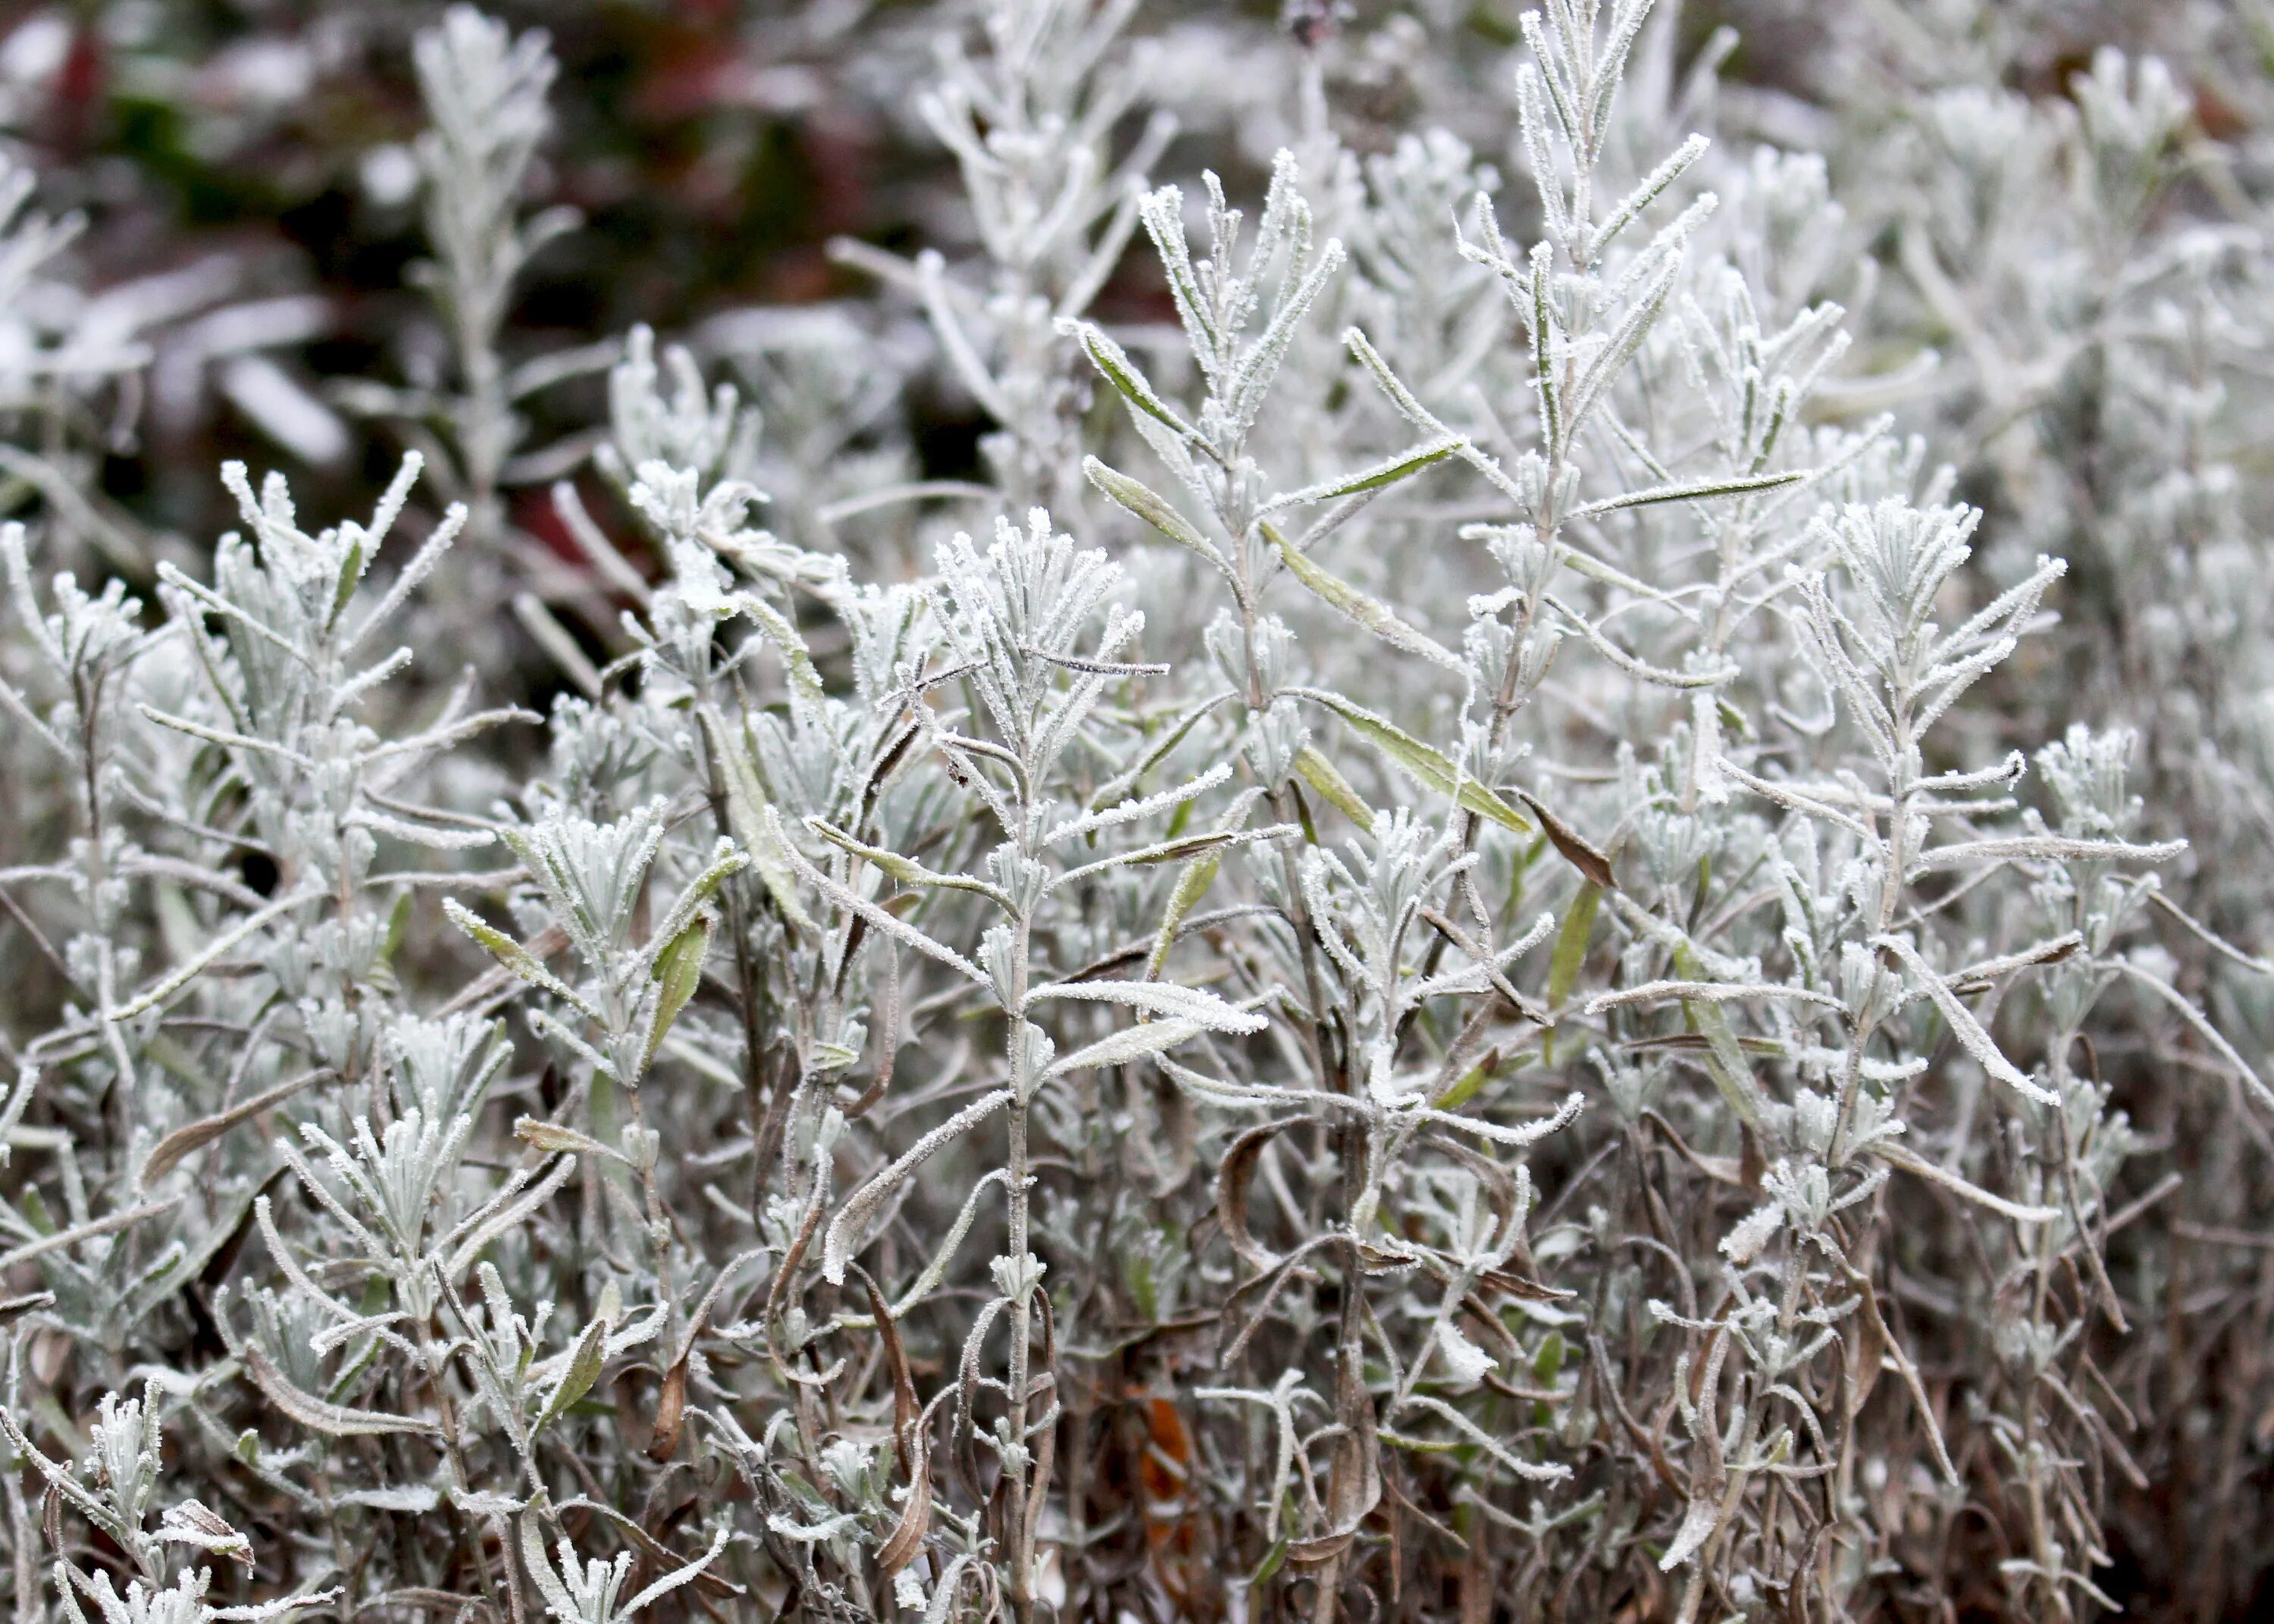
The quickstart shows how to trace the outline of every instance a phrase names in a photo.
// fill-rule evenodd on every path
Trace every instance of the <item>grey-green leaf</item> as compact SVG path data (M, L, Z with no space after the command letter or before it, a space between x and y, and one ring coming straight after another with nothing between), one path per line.
M1306 688L1291 688L1284 691L1330 709L1404 774L1437 794L1457 793L1460 807L1517 833L1532 833L1532 823L1487 786L1457 771L1444 755L1340 695Z
M1198 554L1221 571L1231 568L1223 553L1165 499L1138 480L1114 469L1093 455L1083 458L1083 470L1093 485L1115 503L1143 521L1170 540Z
M1258 522L1266 540L1302 584L1335 609L1401 651L1414 654L1451 672L1466 670L1459 658L1426 635L1404 622L1389 606L1315 564L1268 521Z

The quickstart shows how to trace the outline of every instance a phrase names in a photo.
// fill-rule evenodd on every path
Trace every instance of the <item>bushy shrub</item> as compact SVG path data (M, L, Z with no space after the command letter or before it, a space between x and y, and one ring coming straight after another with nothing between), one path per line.
M26 157L0 175L0 1437L16 1616L139 1624L273 1619L2215 1618L2273 1568L2274 649L2255 429L2270 369L2266 147L2274 19L2255 6L2167 8L2165 58L1965 1L1799 20L1759 8L1765 52L1683 22L1668 0L1552 0L1523 16L995 0L935 13L753 9L782 71L843 78L953 160L911 208L942 247L840 240L834 303L572 342L516 319L531 269L580 218L545 203L557 67L546 35L458 7L425 18L397 67L429 124L365 178L416 199L399 344L318 387L243 334L308 315L296 297L195 317L219 387L312 489L351 489L353 446L400 468L350 510L305 517L284 476L221 468L237 528L208 546L170 530L117 479L139 400L183 385L182 325L210 304L192 272L97 292ZM956 410L984 419L968 466L943 468L917 428Z

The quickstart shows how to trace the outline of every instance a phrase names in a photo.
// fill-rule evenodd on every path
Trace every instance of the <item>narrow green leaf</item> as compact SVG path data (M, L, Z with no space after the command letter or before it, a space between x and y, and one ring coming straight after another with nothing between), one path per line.
M1469 443L1458 435L1443 435L1411 447L1366 469L1274 498L1272 508L1314 504L1343 498L1389 486L1461 451Z
M1125 866L1147 866L1189 860L1221 850L1266 831L1219 831L1175 838L1159 844L1118 855L1116 861Z
M1553 1384L1558 1377L1566 1356L1566 1344L1560 1330L1551 1328L1536 1352L1532 1363L1532 1373L1537 1380L1545 1384Z
M1370 372L1395 408L1408 420L1426 429L1442 432L1442 425L1404 386L1358 327L1346 327L1342 339L1352 355Z
M985 896L1007 910L1015 907L1011 898L998 887L971 876L941 873L885 848L862 842L820 817L808 817L806 826L832 844L867 861L903 885L965 891Z
M532 1431L540 1431L591 1390L599 1377L604 1363L607 1324L605 1319L596 1319L585 1328L572 1350L568 1367L547 1399Z
M920 863L884 848L860 841L817 816L808 820L808 827L831 843L869 861L900 884L935 884L943 877Z
M1683 1005L1687 1020L1706 1038L1708 1051L1703 1058L1707 1072L1744 1125L1761 1132L1766 1116L1761 1108L1760 1091L1722 1004L1702 1000L1686 1000ZM1695 953L1683 946L1673 953L1676 973L1686 980L1705 980Z
M656 927L656 937L646 945L646 962L651 974L656 974L657 961L716 895L727 878L749 865L749 856L727 837L715 840L708 865L675 897L666 915Z
M1284 1535L1272 1545L1256 1570L1247 1581L1248 1588L1254 1590L1267 1584L1284 1564L1291 1547L1291 1541Z
M256 1342L245 1342L241 1357L246 1373L273 1406L303 1427L334 1437L374 1437L399 1433L439 1434L441 1429L434 1423L421 1418L369 1410L345 1408L308 1394L292 1384Z
M1329 760L1314 747L1306 746L1295 760L1295 771L1311 787L1366 831L1372 832L1374 818L1373 810Z
M675 1019L698 988L701 974L713 939L716 917L706 910L699 914L666 944L657 958L653 975L659 987L659 999L642 1061L643 1071L650 1063Z
M1193 442L1201 444L1200 434L1164 403L1120 346L1094 325L1088 322L1069 320L1060 323L1060 331L1074 338L1097 371L1129 402L1130 405Z
M1495 1047L1442 1094L1431 1102L1432 1109L1441 1112L1455 1111L1473 1098L1501 1065L1501 1056Z
M1199 1021L1164 1018L1120 1028L1105 1038L1053 1061L1041 1079L1046 1081L1085 1069L1124 1065L1151 1057L1208 1033L1211 1028Z
M444 912L452 923L490 952L500 964L524 983L557 996L595 1021L602 1018L570 987L520 944L486 923L454 898L444 899Z
M1184 861L1234 846L1286 838L1301 832L1298 824L1279 824L1252 830L1223 830L1177 836L1158 844L1115 853L1094 862L1065 871L1049 883L1052 891L1118 868ZM1189 801L1178 808L1181 813L1190 805Z
M754 592L743 592L735 600L740 609L753 620L782 656L793 691L808 703L817 703L824 697L824 686L803 637L786 617Z
M1552 289L1552 250L1545 241L1534 244L1529 264L1530 275L1524 285L1532 297L1531 342L1536 387L1540 404L1543 438L1550 447L1561 448L1564 436L1562 390L1556 373L1555 357L1558 324Z
M703 726L727 792L728 823L737 840L748 853L779 913L792 924L809 932L816 929L798 899L794 876L784 856L778 822L764 816L769 808L745 739L735 739L722 718L707 707L700 713Z
M352 597L363 575L365 554L362 544L358 542L350 547L342 560L327 625L335 624Z
M1085 808L1089 813L1102 812L1131 793L1147 775L1188 737L1195 726L1218 706L1236 695L1228 688L1220 690L1186 710L1160 733L1136 760L1094 793ZM1186 816L1189 801L1178 804L1177 816ZM1171 832L1179 832L1180 825L1171 824Z
M1590 882L1582 883L1562 922L1551 962L1548 1000L1550 1009L1559 1008L1569 997L1577 981L1604 889Z
M1169 900L1147 961L1146 980L1157 977L1181 923L1212 885L1221 868L1221 857L1211 853L1191 863L1180 875Z
M1593 518L1616 510L1649 505L1729 497L1782 487L1807 478L1811 470L1797 470L1756 476L1668 485L1623 494L1584 505L1570 511L1565 517L1571 520Z
M380 962L391 966L404 937L411 913L412 891L407 888L399 893L390 911L386 933L380 954Z
M629 1159L621 1152L573 1129L524 1115L515 1121L515 1137L549 1154L567 1153L629 1164ZM531 1353L524 1352L524 1362Z
M1449 671L1465 671L1462 660L1433 639L1399 619L1391 608L1320 567L1299 550L1269 521L1258 521L1261 534L1302 584L1332 607L1400 650L1423 658Z
M1219 570L1230 570L1224 553L1165 499L1137 479L1114 469L1093 455L1083 458L1083 470L1091 482L1108 498L1173 542L1198 554Z
M1487 786L1473 778L1457 774L1451 762L1440 752L1338 694L1305 688L1289 688L1284 692L1317 703L1336 712L1399 770L1424 787L1440 794L1452 794L1457 783L1460 807L1517 833L1532 833L1531 822Z
M1604 888L1591 882L1584 882L1562 921L1552 957L1547 1001L1551 1011L1559 1011L1569 998L1583 966ZM1554 1033L1552 1029L1543 1038L1543 1064L1554 1064Z
M1535 1353L1532 1368L1535 1380L1543 1387L1553 1388L1566 1359L1567 1345L1560 1329L1551 1328ZM1532 1408L1534 1425L1543 1426L1551 1425L1552 1412L1546 1402L1535 1401Z

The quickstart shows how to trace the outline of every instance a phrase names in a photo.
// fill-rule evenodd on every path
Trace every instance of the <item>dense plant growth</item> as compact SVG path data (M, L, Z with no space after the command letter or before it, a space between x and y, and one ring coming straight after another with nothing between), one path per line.
M316 294L224 303L212 265L111 286L43 192L37 96L100 41L162 102L163 4L38 16L0 47L19 147L0 176L0 1439L13 1615L103 1624L311 1619L1655 1619L2239 1617L2274 1553L2270 1194L2274 681L2257 406L2273 357L2265 206L2274 12L2173 6L2163 35L2043 61L2029 7L1867 7L1812 33L1784 78L1661 0L1547 0L1536 13L1290 6L1279 21L1124 0L993 0L925 11L753 7L751 60L858 87L953 167L922 172L914 241L832 243L838 300L564 337L516 315L546 257L588 229L551 195L560 74L546 34L463 7L331 29L395 49L425 132L358 161L425 244L354 375L324 377ZM283 474L224 462L218 540L166 439L135 432L212 385ZM922 429L960 412L982 429L959 466Z

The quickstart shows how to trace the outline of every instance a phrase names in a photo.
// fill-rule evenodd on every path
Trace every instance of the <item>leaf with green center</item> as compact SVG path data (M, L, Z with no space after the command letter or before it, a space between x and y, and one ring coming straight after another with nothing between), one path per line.
M699 986L703 966L712 945L715 927L715 915L707 909L701 912L668 942L655 960L654 978L659 985L659 999L641 1062L643 1073L651 1060L676 1018Z
M1590 882L1583 883L1562 921L1551 960L1547 1004L1551 1011L1560 1011L1576 985L1585 958L1592 930L1603 893L1602 888ZM1543 1064L1553 1064L1554 1035L1552 1029L1543 1040Z
M778 821L766 816L771 809L744 741L737 740L724 719L707 708L701 713L704 729L725 786L729 825L741 846L749 853L767 891L784 920L809 933L816 928L797 897L794 875L781 848L783 844Z
M1178 877L1147 959L1146 980L1156 979L1176 937L1178 927L1209 889L1220 870L1221 856L1212 853L1191 863Z
M504 968L531 987L550 993L595 1021L604 1019L591 1005L524 946L484 922L453 898L444 899L444 913L452 923L486 949Z
M1229 575L1231 568L1223 553L1169 501L1140 481L1112 468L1093 455L1083 459L1083 470L1093 485L1111 500L1171 541L1197 554Z
M1460 658L1423 633L1404 622L1387 605L1315 564L1268 521L1258 521L1261 533L1301 583L1333 608L1401 651L1411 653L1449 671L1461 672L1466 669Z
M1067 320L1060 323L1060 331L1076 340L1095 368L1123 395L1133 410L1144 413L1194 444L1204 444L1197 431L1181 419L1159 396L1121 347L1092 323Z
M1458 435L1443 435L1397 454L1369 468L1276 497L1269 506L1274 508L1314 504L1380 490L1411 477L1465 449L1469 443Z
M1518 834L1532 832L1532 823L1484 784L1458 771L1444 755L1338 694L1306 688L1288 688L1284 693L1316 703L1335 712L1403 773L1434 793L1450 795L1457 792L1459 806Z
M1374 811L1332 763L1314 747L1306 746L1298 755L1295 763L1296 773L1325 800L1340 810L1362 830L1370 833L1375 822Z
M595 1319L580 1335L569 1355L568 1364L557 1385L548 1395L531 1432L539 1432L584 1396L597 1382L605 1363L607 1324L605 1319Z

